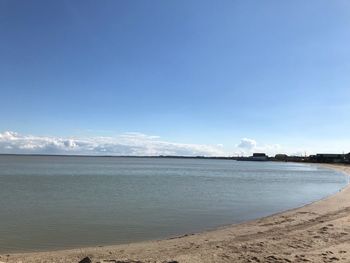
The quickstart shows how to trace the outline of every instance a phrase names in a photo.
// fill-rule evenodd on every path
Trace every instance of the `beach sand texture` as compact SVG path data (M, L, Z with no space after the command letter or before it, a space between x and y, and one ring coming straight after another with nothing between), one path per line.
M1 255L0 262L78 262L85 257L89 257L92 262L177 262L181 263L200 262L350 262L350 187L348 186L340 192L330 197L302 207L267 217L236 225L228 226L214 230L195 234L191 234L160 241L150 241L131 244L47 252ZM350 175L350 166L332 165L327 166L344 172Z

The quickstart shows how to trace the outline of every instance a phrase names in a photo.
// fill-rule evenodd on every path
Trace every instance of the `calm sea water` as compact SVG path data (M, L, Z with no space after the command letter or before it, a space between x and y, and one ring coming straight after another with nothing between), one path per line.
M129 158L85 157L0 156L0 252L44 250L123 243L143 240L163 238L183 233L200 231L222 225L241 222L303 205L335 193L347 184L346 176L337 172L311 165L288 163L258 162L241 162L224 160Z

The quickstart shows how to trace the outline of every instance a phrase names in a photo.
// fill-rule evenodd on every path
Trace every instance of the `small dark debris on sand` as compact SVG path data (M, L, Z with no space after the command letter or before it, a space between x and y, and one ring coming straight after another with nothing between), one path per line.
M79 260L79 263L92 263L91 259L88 257L83 258L80 262Z

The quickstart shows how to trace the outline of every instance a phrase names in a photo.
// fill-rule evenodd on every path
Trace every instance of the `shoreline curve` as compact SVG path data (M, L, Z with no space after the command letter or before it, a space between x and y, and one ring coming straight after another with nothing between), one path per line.
M223 226L198 233L184 235L161 240L148 241L126 244L53 251L5 254L0 254L0 262L24 262L28 263L39 262L43 263L50 262L78 262L85 257L89 257L92 262L118 262L123 263L142 262L184 262L188 263L197 262L350 262L350 185L348 184L338 192L325 198L306 205L261 218L236 224ZM322 166L340 171L350 176L350 166L340 165L322 164Z

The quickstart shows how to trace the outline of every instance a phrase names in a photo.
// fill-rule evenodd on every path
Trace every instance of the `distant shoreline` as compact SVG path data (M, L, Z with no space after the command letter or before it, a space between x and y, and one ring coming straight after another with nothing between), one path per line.
M161 159L193 159L216 160L225 160L242 161L263 162L267 161L278 162L286 162L322 164L350 164L350 154L321 154L306 156L290 156L283 154L278 154L274 157L270 157L262 153L254 153L253 156L191 156L171 155L106 155L96 155L74 154L41 154L23 153L19 154L13 153L0 153L0 157L3 156L12 156L35 157L74 157L101 158L133 158L148 159L152 158ZM259 157L254 156L255 155L259 155Z
M334 195L307 205L266 217L234 225L224 226L217 229L194 234L190 234L164 240L143 242L121 245L64 250L58 251L1 255L0 261L17 262L21 260L28 263L41 262L78 262L87 255L93 262L104 262L101 260L118 260L122 262L186 262L190 263L199 262L297 262L307 261L316 262L350 262L350 246L348 239L350 232L350 186L348 185L339 192ZM324 165L324 166L350 175L350 166L342 165Z
M76 155L70 154L72 155L60 154L14 154L0 153L0 156L35 156L46 157L44 156L53 157L99 157L120 158L165 158L186 159L223 159L234 160L235 157L213 156L192 156L162 155L149 156L139 155Z

